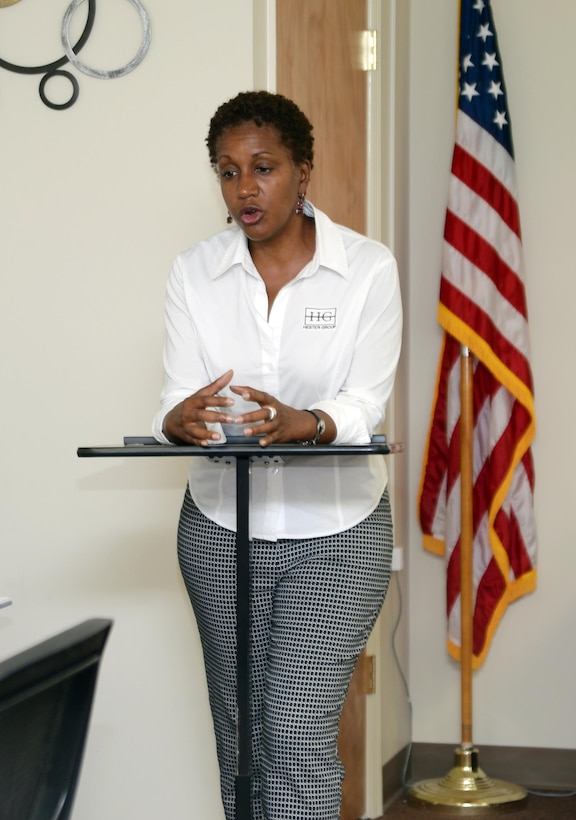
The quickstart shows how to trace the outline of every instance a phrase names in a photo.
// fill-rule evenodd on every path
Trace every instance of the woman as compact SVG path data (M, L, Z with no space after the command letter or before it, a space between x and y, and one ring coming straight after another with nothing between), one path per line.
M329 220L305 199L313 163L312 125L292 101L269 92L246 92L221 105L210 122L207 146L233 227L178 255L169 278L166 304L165 383L153 430L158 441L210 446L225 440L226 434L257 436L263 449L273 442L367 443L383 419L400 351L401 307L396 264L387 248ZM337 819L340 812L342 769L337 753L338 720L356 660L366 643L385 596L391 568L392 528L384 458L375 456L296 457L281 464L253 463L251 481L251 700L253 818L270 820ZM233 820L236 734L235 468L217 460L193 458L177 536L180 565L200 630L217 744L226 819Z

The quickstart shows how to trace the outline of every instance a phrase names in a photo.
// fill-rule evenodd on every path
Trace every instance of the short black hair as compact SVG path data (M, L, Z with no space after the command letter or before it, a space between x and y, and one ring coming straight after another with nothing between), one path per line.
M206 141L212 166L216 166L217 162L216 143L225 130L253 121L259 127L266 125L274 127L278 132L285 147L290 151L293 161L297 164L307 161L313 166L313 146L314 138L312 134L313 127L309 120L295 103L283 95L264 91L249 91L240 93L220 106L212 117Z

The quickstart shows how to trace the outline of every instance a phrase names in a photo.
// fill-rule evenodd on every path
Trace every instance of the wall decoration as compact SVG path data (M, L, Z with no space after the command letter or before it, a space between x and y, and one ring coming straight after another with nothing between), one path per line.
M103 79L114 79L125 75L138 66L148 51L151 33L149 16L140 0L128 0L137 10L141 19L143 30L143 39L140 47L135 57L123 67L111 70L99 70L91 68L81 62L75 53L70 41L69 28L72 17L75 11L85 0L73 0L64 15L62 27L62 43L68 58L78 70L92 77Z
M76 102L79 94L79 85L77 79L70 71L61 69L68 61L80 71L88 76L100 79L115 79L123 76L136 68L143 60L149 48L151 36L151 27L149 15L140 0L128 0L138 13L142 24L143 38L137 53L126 65L116 69L100 70L89 67L79 59L78 54L86 43L92 30L96 12L96 0L88 0L88 12L83 32L75 44L71 43L69 30L72 18L76 10L86 0L72 0L65 13L62 21L61 40L66 55L48 64L33 66L22 66L0 59L0 67L10 71L25 74L43 74L39 87L39 92L42 102L51 109L60 110L68 108ZM50 79L56 76L62 76L69 80L72 89L69 99L61 103L56 103L50 100L46 92L46 87ZM12 5L20 0L0 0L0 8Z

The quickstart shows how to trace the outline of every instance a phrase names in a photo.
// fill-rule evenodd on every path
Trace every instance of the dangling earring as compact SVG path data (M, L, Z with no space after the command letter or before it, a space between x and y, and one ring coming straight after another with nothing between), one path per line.
M228 211L227 219L228 220L226 220L228 224L232 224L233 220L233 219L229 212Z
M303 195L299 193L298 195L297 204L295 211L296 215L302 215L304 211L304 197Z

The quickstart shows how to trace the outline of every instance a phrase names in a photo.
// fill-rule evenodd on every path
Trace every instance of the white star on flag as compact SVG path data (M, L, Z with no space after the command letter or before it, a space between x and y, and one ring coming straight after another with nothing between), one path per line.
M479 96L479 92L476 89L476 83L473 84L465 83L461 92L462 95L467 97L469 101L474 97Z
M485 53L481 64L487 66L491 70L496 66L500 65L497 60L497 56L495 53L491 54Z
M508 124L506 117L506 113L497 111L494 117L494 121L498 126L501 129Z
M486 42L487 38L494 36L490 30L490 24L486 24L480 26L477 36L485 42Z
M492 81L490 86L487 91L487 93L491 94L496 100L499 96L503 96L503 92L501 88L501 83Z

